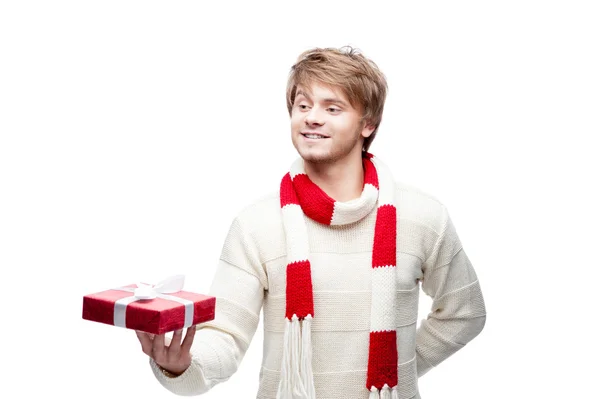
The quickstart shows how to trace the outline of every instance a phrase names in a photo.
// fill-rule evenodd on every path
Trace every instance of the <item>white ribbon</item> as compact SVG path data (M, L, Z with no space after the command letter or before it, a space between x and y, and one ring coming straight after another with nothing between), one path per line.
M149 285L142 283L137 283L137 288L129 287L123 287L113 288L116 290L132 292L133 296L123 298L116 301L114 307L114 326L126 327L126 309L128 304L141 300L151 300L157 298L166 299L180 303L185 306L185 319L183 328L187 328L191 326L194 318L194 303L193 301L166 294L176 293L183 289L185 275L177 275L165 279L154 285Z

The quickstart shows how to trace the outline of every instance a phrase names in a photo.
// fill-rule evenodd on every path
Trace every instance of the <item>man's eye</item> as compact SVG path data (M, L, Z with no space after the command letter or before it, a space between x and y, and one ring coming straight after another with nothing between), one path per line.
M334 108L329 108L329 110L336 111L341 111L341 110Z
M299 107L299 108L303 110L306 109L303 107L307 107L307 105L301 104L297 106Z

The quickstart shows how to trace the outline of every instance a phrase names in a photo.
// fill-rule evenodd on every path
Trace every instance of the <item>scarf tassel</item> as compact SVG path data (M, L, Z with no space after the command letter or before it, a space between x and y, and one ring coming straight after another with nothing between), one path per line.
M277 399L316 399L316 395L313 381L312 362L312 358L311 329L312 319L311 315L307 315L301 322L295 313L290 321L286 319L286 323L284 333L284 338L282 364L282 373L277 396Z
M398 399L398 395L396 387L392 388L391 388L386 384L385 383L381 390L378 390L374 385L371 389L370 396L369 394L369 399Z

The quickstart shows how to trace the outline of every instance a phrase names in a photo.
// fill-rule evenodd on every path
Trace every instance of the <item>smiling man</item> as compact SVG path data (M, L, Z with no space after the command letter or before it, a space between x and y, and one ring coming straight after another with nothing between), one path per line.
M305 163L306 173L314 183L335 199L342 202L358 197L363 188L361 153L363 149L363 141L371 135L375 128L362 122L362 114L358 103L353 107L340 89L316 82L307 87L298 85L291 113L292 142ZM308 86L309 82L303 83Z
M264 315L264 351L257 399L317 399L420 398L417 379L463 347L483 330L486 314L480 284L444 205L432 195L396 180L384 162L369 152L382 118L387 89L386 79L374 63L352 48L332 49L317 48L302 53L292 67L287 86L287 104L291 120L291 140L299 155L282 178L279 190L246 207L232 222L209 293L217 298L215 320L175 334L169 343L164 336L136 333L159 383L177 395L199 395L230 378L239 366L257 328L261 308ZM417 329L419 287L433 299L431 312Z

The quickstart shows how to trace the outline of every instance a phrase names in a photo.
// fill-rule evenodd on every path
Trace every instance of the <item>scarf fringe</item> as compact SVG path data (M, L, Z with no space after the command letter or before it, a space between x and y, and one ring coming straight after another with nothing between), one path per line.
M309 313L302 321L302 336L300 377L305 386L307 394L307 399L316 399L316 394L314 384L312 366L312 342L311 335L312 317Z
M369 395L369 399L398 399L397 387L391 388L386 384L385 383L381 390L379 390L374 386L372 387Z
M282 362L281 371L281 378L276 399L316 399L316 395L313 381L311 331L312 318L309 314L301 323L296 314L294 314L291 321L286 319L285 324Z

